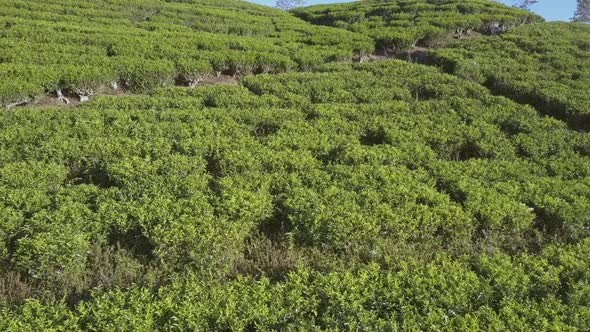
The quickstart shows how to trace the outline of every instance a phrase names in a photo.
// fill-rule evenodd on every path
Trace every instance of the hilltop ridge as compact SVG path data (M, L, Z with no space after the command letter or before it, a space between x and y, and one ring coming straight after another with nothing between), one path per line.
M363 34L372 38L376 44L376 48L384 53L401 51L418 46L431 47L445 42L449 37L462 38L473 33L488 35L497 35L522 25L544 21L541 17L526 11L513 8L488 0L473 0L469 1L455 0L446 1L434 0L402 0L398 1L368 0L332 5L318 5L291 10L294 15L314 24L334 27Z

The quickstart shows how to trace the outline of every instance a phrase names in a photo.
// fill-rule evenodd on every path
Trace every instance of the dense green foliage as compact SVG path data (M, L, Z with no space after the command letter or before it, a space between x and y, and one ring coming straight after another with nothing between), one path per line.
M589 282L590 260L590 139L557 120L539 116L534 109L488 93L482 86L423 66L394 61L375 64L326 68L323 73L299 73L247 77L243 87L158 88L151 96L98 97L81 109L17 109L0 114L0 209L3 220L0 227L3 307L0 323L1 330L154 330L334 329L349 330L584 330L590 321Z
M312 22L353 30L314 26L281 11L237 1L192 0L2 1L0 22L0 103L4 105L54 91L90 96L114 80L126 85L125 95L99 95L77 107L23 107L0 111L0 331L8 331L478 331L589 331L590 322L590 134L578 129L588 129L588 28L577 24L532 24L499 36L469 38L429 53L430 66L393 60L364 64L351 64L352 52L370 52L374 46L402 48L447 34L491 33L540 19L533 15L484 0L376 1L299 9L293 13ZM196 86L200 80L217 73L242 77L238 85ZM374 34L379 31L410 42L384 45Z
M468 36L473 33L488 34L497 34L521 25L542 20L540 17L525 11L512 8L487 0L369 0L342 4L330 5L319 5L296 9L292 11L296 16L315 24L337 27L360 33L371 37L379 49L398 51L418 46L433 46L450 36L459 37Z
M325 62L351 60L353 52L372 51L373 45L369 38L341 30L311 25L280 11L235 0L215 1L173 1L151 0L109 1L73 0L69 1L43 0L1 0L0 21L0 106L26 100L33 96L60 90L79 95L93 95L101 86L119 80L127 89L137 92L144 92L156 87L189 81L198 81L200 77L215 73L219 74L244 75L255 72L284 72L294 70L311 70Z
M485 84L495 93L507 96L520 102L533 105L542 113L567 121L572 128L590 130L590 26L582 24L550 23L542 23L523 27L498 37L488 37L460 42L443 49L432 52L433 57L450 73Z

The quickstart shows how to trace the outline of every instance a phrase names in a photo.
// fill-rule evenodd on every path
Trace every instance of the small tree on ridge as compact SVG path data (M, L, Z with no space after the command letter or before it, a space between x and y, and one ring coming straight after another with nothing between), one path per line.
M515 4L513 6L517 8L526 10L530 11L531 9L529 8L533 5L538 3L540 1L536 0L517 0Z
M586 23L590 25L590 0L578 0L577 3L577 8L573 18L572 19L573 21Z
M305 5L306 0L277 0L275 6L280 9L287 10L297 7Z

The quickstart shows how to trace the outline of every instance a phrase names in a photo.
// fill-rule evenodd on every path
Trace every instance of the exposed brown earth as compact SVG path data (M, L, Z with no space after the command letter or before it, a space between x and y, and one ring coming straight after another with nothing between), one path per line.
M23 107L60 107L69 108L76 107L83 103L80 96L74 95L66 95L67 104L64 99L60 99L55 93L49 95L37 96L32 100L13 105L8 108ZM228 85L239 85L240 80L240 76L222 75L218 76L212 75L199 82L197 86ZM121 96L130 94L123 86L123 84L118 84L115 86L102 86L95 95L88 97L89 100L97 96Z

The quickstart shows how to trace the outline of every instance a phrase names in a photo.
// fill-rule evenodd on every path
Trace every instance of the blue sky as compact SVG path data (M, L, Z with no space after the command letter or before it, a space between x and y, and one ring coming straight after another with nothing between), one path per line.
M551 21L559 20L564 21L569 21L573 15L575 10L577 1L575 0L539 0L539 3L531 7L532 10L545 18L546 20ZM508 4L512 4L515 2L508 0L500 1Z
M542 16L547 20L551 21L558 20L568 21L573 15L576 5L576 0L539 0L540 3L532 7L533 11L534 11ZM342 0L308 0L306 4L332 3L347 2ZM249 1L271 6L276 2L273 0L251 0ZM511 0L501 0L502 3L512 4L515 2Z

